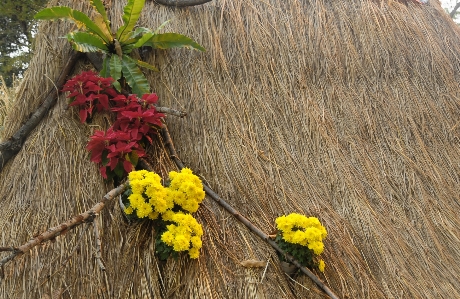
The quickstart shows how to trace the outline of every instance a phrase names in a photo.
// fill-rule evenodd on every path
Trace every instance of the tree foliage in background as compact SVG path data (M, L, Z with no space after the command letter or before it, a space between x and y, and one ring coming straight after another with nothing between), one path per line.
M0 6L0 73L4 78L6 84L9 88L13 83L14 77L21 76L27 67L33 52L33 33L37 23L33 18L36 12L42 8L48 2L45 0L24 0L20 1L14 0L2 0Z

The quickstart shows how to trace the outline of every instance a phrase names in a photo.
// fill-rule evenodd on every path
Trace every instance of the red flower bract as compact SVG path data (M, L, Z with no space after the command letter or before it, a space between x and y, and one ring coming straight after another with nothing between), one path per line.
M140 100L135 94L127 96L120 94L110 85L114 82L112 78L103 78L94 72L88 71L80 74L67 81L62 90L70 92L67 97L71 99L70 106L78 106L80 119L83 123L95 111L109 110L116 113L116 119L112 126L106 132L98 130L91 136L86 148L91 154L90 161L100 164L100 172L104 178L111 177L115 174L120 177L125 173L130 172L135 166L139 157L145 156L143 143L148 142L152 143L151 135L156 134L158 129L162 124L161 118L165 115L157 112L154 105L158 100L157 94L144 94Z
M70 106L78 106L80 110L80 119L83 124L86 121L87 117L92 115L94 108L97 111L101 111L109 108L109 97L113 97L117 96L117 92L110 86L113 82L113 78L103 78L94 72L88 71L80 74L67 81L62 90L70 92L68 96L71 100Z

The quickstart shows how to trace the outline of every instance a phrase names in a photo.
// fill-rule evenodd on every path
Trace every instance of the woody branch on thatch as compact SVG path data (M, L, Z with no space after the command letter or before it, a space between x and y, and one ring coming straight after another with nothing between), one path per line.
M292 256L288 254L282 249L278 245L275 241L271 239L269 235L265 233L257 227L224 200L208 186L203 182L203 186L206 193L210 197L226 210L258 236L265 241L281 254L286 257L286 259L296 266L305 274L309 277L327 294L334 299L338 299L338 296L333 293L316 275L307 268L303 266ZM161 131L165 146L168 148L171 158L176 164L179 169L185 168L185 166L177 155L174 145L166 125L164 125Z
M74 51L68 60L56 82L54 82L54 87L57 91L51 90L43 102L39 107L29 118L21 128L12 136L7 139L7 141L0 143L0 172L9 160L17 154L22 148L24 143L31 132L40 122L46 115L56 102L59 93L66 81L67 77L72 71L76 63L83 53ZM187 115L187 113L183 111L179 111L168 107L154 107L158 112L173 115L181 118ZM97 68L99 62L102 67L102 63L93 55L87 55L88 58L93 64ZM123 91L124 95L128 95L127 91Z
M13 253L0 261L0 267L12 260L16 257L23 254L27 253L31 249L36 246L47 241L55 239L57 237L66 233L70 230L86 222L93 221L100 211L105 207L106 203L122 193L127 187L127 182L113 189L104 196L100 202L93 206L90 210L86 211L55 227L50 228L45 232L35 237L26 243L18 247L2 247L4 248L8 248L8 251L13 251Z
M29 118L25 123L14 135L7 139L7 141L0 143L0 172L6 163L20 151L24 143L29 135L53 106L56 103L58 92L53 89L49 91L45 99L41 105ZM64 67L55 83L55 89L60 90L66 81L68 75L74 67L77 60L81 57L82 53L74 51Z
M156 3L167 6L179 7L183 7L194 6L204 4L213 0L154 0Z

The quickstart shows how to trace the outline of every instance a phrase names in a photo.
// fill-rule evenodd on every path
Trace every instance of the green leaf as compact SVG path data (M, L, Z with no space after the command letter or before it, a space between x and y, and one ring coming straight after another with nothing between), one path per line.
M167 24L172 20L168 20L164 22L155 30L155 32L153 33L158 34L159 31Z
M134 48L135 48L134 46L137 39L133 39L133 42L132 43L128 43L122 44L121 49L122 49L122 53L127 54L131 53Z
M132 94L137 94L140 98L144 94L149 93L150 87L148 81L138 67L133 59L126 55L123 55L122 60L122 69L123 75L126 80L128 84L132 89Z
M203 47L188 37L180 34L174 33L166 33L162 34L158 34L153 36L149 41L144 44L146 46L150 46L154 48L165 49L181 47L185 47L194 49L202 51L206 51Z
M102 17L108 31L109 33L111 29L110 26L110 22L108 19L108 17L104 6L101 0L90 0L90 3L97 11Z
M133 165L135 168L137 165L139 157L137 153L137 151L132 151L129 155L129 160Z
M121 87L118 81L121 77L122 71L122 66L120 57L117 55L112 55L110 59L110 78L111 76L114 80L113 84L112 84L119 92L121 89Z
M134 48L138 48L142 46L152 38L152 37L156 34L152 32L147 32L149 33L145 33L134 45Z
M113 170L116 175L120 178L122 177L124 173L124 169L123 164L122 162L119 162L115 168L113 169L115 170Z
M101 161L103 166L105 166L109 163L110 159L107 158L108 153L105 149L102 153L102 161Z
M66 19L72 21L76 24L79 29L85 29L92 33L98 35L107 43L109 43L111 39L105 36L104 32L85 14L77 10L72 9L68 7L60 6L55 6L57 7L46 8L38 12L34 17L35 19L46 20Z
M117 38L120 42L120 43L126 41L129 37L140 16L140 14L145 4L145 0L128 0L127 4L124 8L124 13L122 18L125 24L119 28L116 34Z
M75 31L77 32L72 32L66 35L67 39L71 42L73 47L76 51L83 52L108 52L108 48L103 40L99 36L85 32Z
M145 33L151 32L152 31L148 28L142 27L138 27L133 31L131 32L130 37L131 38L139 37Z
M138 66L154 71L158 72L159 70L154 66L145 62L138 60L137 59L136 63Z
M100 72L100 76L106 78L110 77L110 56L105 56L103 60L103 64L102 69Z

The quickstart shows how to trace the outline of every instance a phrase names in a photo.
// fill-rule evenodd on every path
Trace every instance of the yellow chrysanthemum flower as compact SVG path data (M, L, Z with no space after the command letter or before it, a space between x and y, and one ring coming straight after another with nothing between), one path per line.
M197 248L192 248L189 250L189 254L190 258L195 259L199 257L199 249Z
M325 262L322 260L320 260L318 264L318 267L319 271L324 272L325 268Z
M323 239L327 236L327 231L325 228L316 217L307 217L303 215L295 213L291 213L291 214L278 217L275 221L277 228L282 234L284 241L294 244L305 246L312 250L314 254L319 255L324 251Z

